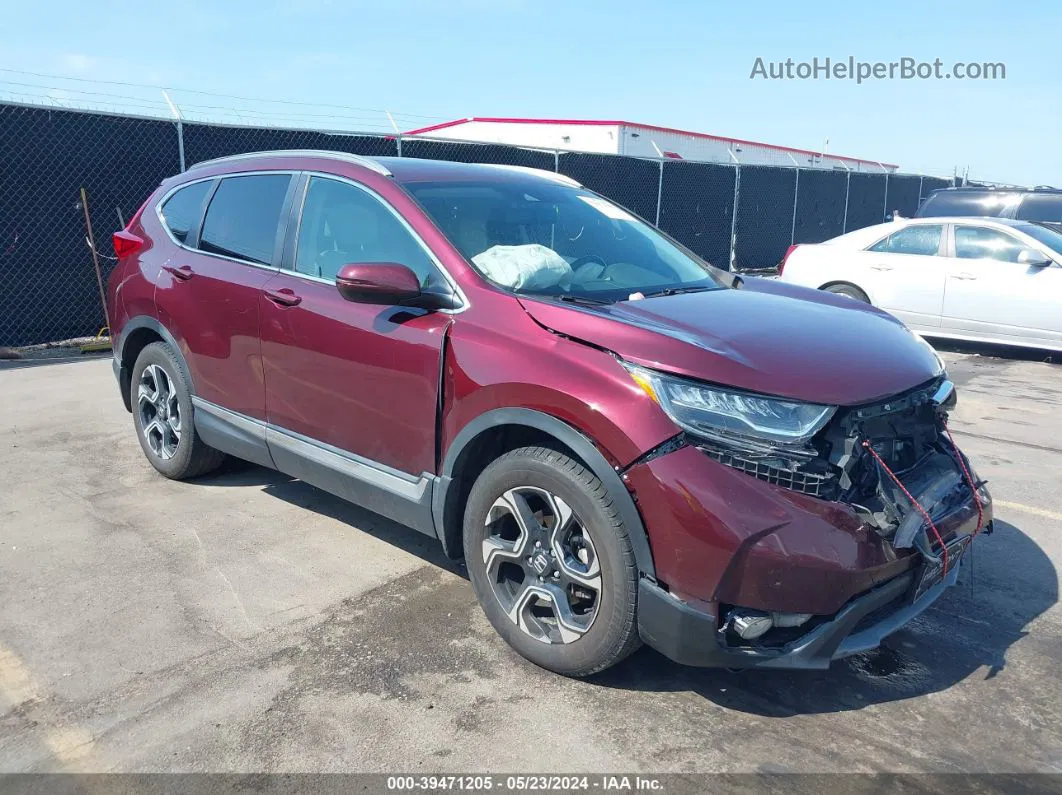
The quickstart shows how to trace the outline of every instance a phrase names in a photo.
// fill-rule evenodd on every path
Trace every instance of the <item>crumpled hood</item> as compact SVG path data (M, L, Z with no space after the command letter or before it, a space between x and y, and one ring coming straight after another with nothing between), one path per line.
M555 332L612 351L624 359L648 367L755 392L832 405L857 405L887 397L925 383L939 374L939 364L932 351L889 314L849 298L771 280L748 277L742 288L676 295L597 306L572 305L520 297L524 308L538 323Z

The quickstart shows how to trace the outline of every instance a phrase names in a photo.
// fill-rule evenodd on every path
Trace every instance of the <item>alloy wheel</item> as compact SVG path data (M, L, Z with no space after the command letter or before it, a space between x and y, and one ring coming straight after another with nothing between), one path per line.
M495 500L486 518L487 534L482 543L482 554L488 580L496 597L511 621L527 634L544 643L570 643L582 637L591 627L601 603L602 578L598 556L588 530L563 499L539 487L521 486L508 490Z
M149 364L142 373L138 387L137 404L143 436L151 450L161 459L170 459L175 455L181 439L182 427L180 407L176 390L173 381L167 372L157 364Z

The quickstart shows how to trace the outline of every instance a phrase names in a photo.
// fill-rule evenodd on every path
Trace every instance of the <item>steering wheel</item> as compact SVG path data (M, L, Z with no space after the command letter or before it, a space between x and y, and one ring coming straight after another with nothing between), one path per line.
M600 264L603 268L607 268L608 264L599 255L589 254L577 258L570 263L573 272L583 265L593 262Z

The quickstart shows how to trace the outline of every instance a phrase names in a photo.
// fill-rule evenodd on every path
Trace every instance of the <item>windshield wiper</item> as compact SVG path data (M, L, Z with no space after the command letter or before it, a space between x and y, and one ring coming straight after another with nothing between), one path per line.
M702 285L696 286L671 288L667 288L657 291L643 294L645 298L676 295L681 294L715 290L720 288L713 285Z
M614 301L580 295L570 294L540 294L524 292L516 292L517 296L541 300L554 300L572 303L590 305L606 305L614 303Z

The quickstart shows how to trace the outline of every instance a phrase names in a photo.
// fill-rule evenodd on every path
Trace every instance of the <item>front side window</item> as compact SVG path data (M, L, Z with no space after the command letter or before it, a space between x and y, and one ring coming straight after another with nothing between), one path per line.
M198 223L201 213L203 203L213 184L212 180L207 180L189 185L178 190L169 197L162 206L161 211L163 221L175 239L181 243L185 243L192 228Z
M222 255L267 265L272 263L284 199L292 176L285 174L262 174L223 178L210 202L203 225L199 247L204 252Z
M869 250L876 252L930 256L938 254L943 227L939 225L912 225L890 235L872 246Z
M312 177L307 188L299 228L295 267L299 273L332 280L344 265L363 263L394 263L407 266L417 275L423 286L427 286L437 272L431 259L420 244L390 209L371 193L348 183L326 178Z
M717 289L724 286L707 266L682 250L652 227L606 199L584 189L531 177L493 181L411 182L403 184L443 232L480 274L504 289L526 294L559 297L570 296L608 302L626 299L636 293L648 294L674 290Z
M1018 262L1020 253L1026 248L1019 240L1003 232L989 228L968 226L955 226L955 257L962 259L993 259L1005 262Z

